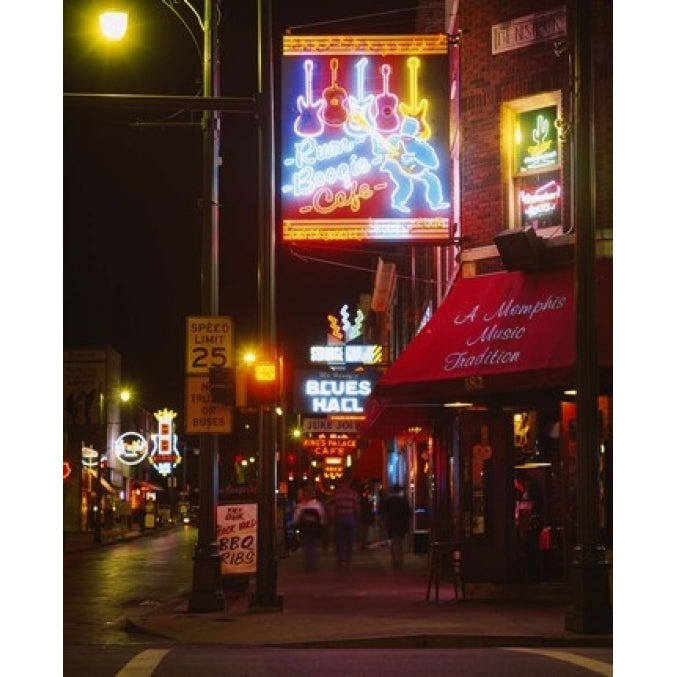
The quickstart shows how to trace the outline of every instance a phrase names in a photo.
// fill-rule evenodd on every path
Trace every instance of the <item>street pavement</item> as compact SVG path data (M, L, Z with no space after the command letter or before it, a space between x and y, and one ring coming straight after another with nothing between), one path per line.
M456 597L452 580L442 580L437 601L433 587L427 600L428 558L426 554L407 553L403 570L392 569L388 547L378 546L355 551L350 571L335 569L332 549L319 552L317 572L304 572L301 550L277 558L277 589L282 604L264 607L252 603L256 586L255 574L246 579L224 579L224 610L204 613L188 612L188 596L178 597L127 618L126 630L186 643L213 643L235 646L337 647L376 647L419 648L511 646L532 647L613 646L613 634L572 633L564 629L567 603L551 583L530 587L530 601L488 594L486 588L467 585L465 599ZM137 532L105 532L102 546L93 546L91 534L69 534L64 543L66 552L93 547L111 546L141 534Z

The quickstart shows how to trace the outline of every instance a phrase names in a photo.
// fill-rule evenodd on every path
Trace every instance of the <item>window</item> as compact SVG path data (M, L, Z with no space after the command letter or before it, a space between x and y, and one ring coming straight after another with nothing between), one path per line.
M563 215L563 190L561 152L557 127L557 121L560 115L560 92L552 92L504 104L502 118L503 140L503 167L506 189L506 221L511 228L533 228L539 235L547 237L562 233Z

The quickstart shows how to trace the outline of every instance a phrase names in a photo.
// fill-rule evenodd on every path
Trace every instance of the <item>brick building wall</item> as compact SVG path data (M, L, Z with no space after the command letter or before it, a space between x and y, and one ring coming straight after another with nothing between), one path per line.
M573 26L572 3L564 0L458 0L457 6L453 1L421 0L416 31L431 32L462 29L462 34L457 52L460 60L461 166L461 190L460 223L465 249L492 245L495 234L508 227L506 183L502 175L501 150L501 107L503 103L547 92L561 92L561 114L564 120L571 120ZM608 0L592 0L593 90L596 189L595 194L596 229L611 232L613 207L612 176L612 3ZM492 26L533 14L540 14L565 7L567 14L567 48L558 56L551 39L492 55ZM562 215L564 232L571 228L571 166L572 138L570 133L561 146L563 193ZM501 267L494 261L487 260L478 265L478 272L488 272Z

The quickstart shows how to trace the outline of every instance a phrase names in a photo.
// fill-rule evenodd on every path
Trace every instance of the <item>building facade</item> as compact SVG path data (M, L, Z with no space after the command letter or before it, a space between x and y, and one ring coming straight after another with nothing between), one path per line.
M612 3L459 0L419 3L418 33L447 31L450 41L450 150L455 238L448 246L412 250L410 270L400 270L393 307L380 315L380 332L393 348L391 360L368 403L363 435L384 441L388 467L405 476L415 510L414 547L423 547L431 535L442 533L462 550L464 575L470 594L490 585L516 590L519 584L571 583L581 518L600 550L612 550L613 379L612 374ZM584 422L575 388L582 383L593 396L597 418L593 449L578 449L579 431ZM431 273L438 279L435 286L414 283L412 271ZM581 484L581 466L595 484ZM582 347L582 337L587 337L597 349Z
M63 365L64 405L63 432L63 459L64 477L63 532L94 531L98 528L131 528L135 522L140 527L145 526L145 513L149 505L155 515L155 496L163 487L148 480L147 460L140 468L140 460L146 460L152 433L157 425L154 417L134 403L124 403L121 399L121 355L110 346L94 346L84 348L64 350ZM132 436L132 445L122 450L120 445L125 433ZM95 523L99 510L100 524Z

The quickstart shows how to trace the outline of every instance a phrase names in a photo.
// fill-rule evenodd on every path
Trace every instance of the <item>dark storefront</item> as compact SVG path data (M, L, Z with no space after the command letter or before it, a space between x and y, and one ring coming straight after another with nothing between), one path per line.
M421 492L430 534L443 529L462 546L466 581L485 583L551 582L566 580L574 542L576 470L575 425L575 310L573 269L568 266L539 272L512 271L459 279L435 314L379 380L369 401L363 435L389 440L430 439L425 464L410 469L411 483L432 488ZM600 540L611 549L612 357L612 260L602 258L597 265L600 430L598 459ZM421 467L427 467L427 477L420 477Z

